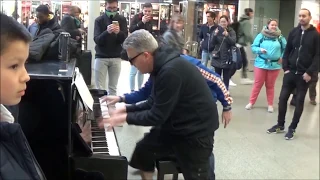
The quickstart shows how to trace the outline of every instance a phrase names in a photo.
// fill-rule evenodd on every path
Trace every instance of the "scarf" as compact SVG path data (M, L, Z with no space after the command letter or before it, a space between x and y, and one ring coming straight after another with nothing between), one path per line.
M278 38L281 34L281 32L279 28L278 27L276 31L272 31L267 28L267 26L266 26L262 29L261 33L265 36L269 38Z

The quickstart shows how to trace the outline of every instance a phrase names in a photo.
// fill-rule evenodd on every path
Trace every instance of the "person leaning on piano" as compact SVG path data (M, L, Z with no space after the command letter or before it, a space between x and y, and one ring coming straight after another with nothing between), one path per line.
M129 58L129 62L135 66L143 73L150 73L154 83L151 95L146 102L129 105L122 109L118 109L113 113L111 113L111 117L102 121L100 125L102 128L106 124L113 126L117 126L126 122L131 125L148 126L154 126L137 145L131 159L130 166L137 169L141 170L142 179L152 179L154 168L154 161L159 158L168 156L173 153L177 157L177 162L186 180L195 179L208 179L209 157L212 153L214 132L219 128L219 122L217 108L216 104L204 78L196 67L182 58L178 52L166 47L158 47L158 44L154 37L146 30L137 30L128 37L122 45L126 50Z

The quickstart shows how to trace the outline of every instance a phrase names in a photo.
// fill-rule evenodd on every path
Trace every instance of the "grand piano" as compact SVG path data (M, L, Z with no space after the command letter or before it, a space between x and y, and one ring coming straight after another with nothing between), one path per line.
M77 77L81 76L77 70L76 65L76 60L73 59L68 62L60 61L47 61L39 63L26 64L26 68L29 74L31 79L27 84L27 88L26 93L23 97L19 106L18 122L20 123L35 156L46 176L47 180L78 180L123 179L127 179L128 163L126 157L121 156L115 132L114 130L100 129L97 125L102 118L108 116L108 108L105 103L100 103L99 98L107 93L103 90L89 90L94 102L92 111L88 107L80 95L75 82Z

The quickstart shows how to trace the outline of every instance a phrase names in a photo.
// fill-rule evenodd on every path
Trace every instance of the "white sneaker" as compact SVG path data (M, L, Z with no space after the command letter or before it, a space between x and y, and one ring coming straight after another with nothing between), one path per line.
M245 108L245 109L250 110L252 109L253 105L250 103L246 105Z
M269 113L273 113L274 111L274 110L273 106L268 106L268 111Z
M237 84L235 84L230 78L229 82L229 86L237 86Z
M242 80L241 78L241 84L245 85L249 85L253 84L253 80L251 80L247 78L243 78Z

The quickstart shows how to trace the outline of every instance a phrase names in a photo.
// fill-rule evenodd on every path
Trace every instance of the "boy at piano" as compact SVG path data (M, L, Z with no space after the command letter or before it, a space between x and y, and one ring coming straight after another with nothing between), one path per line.
M45 179L44 175L36 160L33 155L19 124L14 123L14 119L12 115L5 106L11 106L16 105L20 102L21 98L25 93L26 88L26 84L30 79L25 67L25 63L29 54L29 43L31 40L31 36L25 27L12 18L0 13L0 58L0 76L1 80L0 93L1 112L0 117L0 152L1 156L0 161L0 179L4 180L19 179L35 179L40 180ZM21 162L29 162L23 164Z

